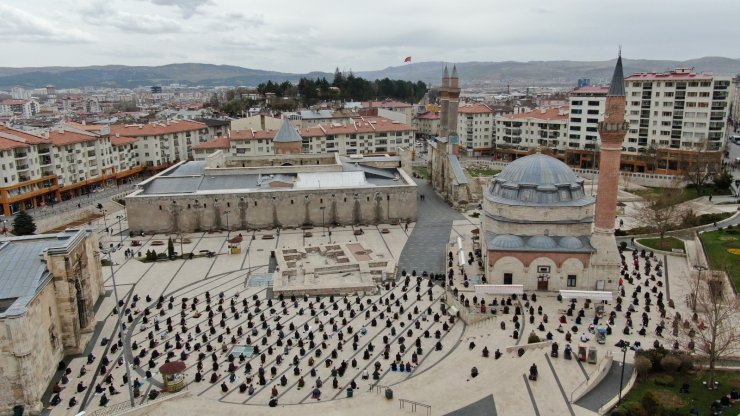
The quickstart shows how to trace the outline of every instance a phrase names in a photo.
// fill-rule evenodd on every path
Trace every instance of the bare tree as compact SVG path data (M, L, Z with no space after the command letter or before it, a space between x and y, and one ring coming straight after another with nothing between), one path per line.
M659 194L647 196L641 207L637 215L637 219L640 224L653 230L659 234L660 239L658 248L663 249L663 241L666 232L676 228L680 223L683 217L684 208L679 205L680 198L677 198L684 189L666 189Z
M696 296L697 315L688 328L696 341L698 354L707 361L709 374L708 387L713 388L715 384L715 371L717 363L723 359L735 356L740 353L740 327L736 324L740 318L740 305L733 291L729 289L727 279L723 277L721 272L713 271L705 282L700 281Z
M680 169L683 171L684 177L689 183L695 187L700 196L703 194L704 187L710 182L721 166L721 151L708 151L706 139L696 144L696 149L688 152L684 156L680 162Z

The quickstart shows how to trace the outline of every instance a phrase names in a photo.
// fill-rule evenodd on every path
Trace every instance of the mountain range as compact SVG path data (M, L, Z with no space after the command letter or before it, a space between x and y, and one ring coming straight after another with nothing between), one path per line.
M287 81L296 82L303 77L313 78L324 77L331 81L333 74L324 72L312 72L300 74L245 68L237 66L190 63L181 63L159 66L136 66L114 65L78 67L32 67L22 68L0 67L0 88L8 89L14 86L29 88L39 88L51 84L59 88L102 87L133 88L176 83L188 86L254 86L267 81L280 82ZM589 78L593 84L606 83L610 79L615 60L603 61L593 61L465 62L457 63L461 84L469 86L563 86L574 85L579 78ZM684 61L639 59L635 60L623 59L625 74L640 72L662 72L679 67L693 68L698 72L709 72L720 75L736 75L740 73L740 59L717 57L706 57ZM417 81L421 80L433 85L439 85L444 63L437 61L406 64L373 71L355 71L355 75L371 80L385 78Z

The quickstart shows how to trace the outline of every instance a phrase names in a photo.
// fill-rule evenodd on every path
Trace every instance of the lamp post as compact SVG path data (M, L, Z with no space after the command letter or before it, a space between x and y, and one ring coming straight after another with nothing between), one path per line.
M123 218L123 216L121 215L117 215L118 223L119 227L119 231L120 241L121 246L123 246L123 241L122 226L121 222Z
M117 291L113 263L111 253L116 250L112 248L108 250L103 250L102 253L107 254L109 262L112 282L117 311L118 312L119 328L118 336L121 340L123 339L124 327L123 312L124 308L119 305L119 297ZM127 383L129 392L131 409L135 407L130 369L125 351L122 355L128 381Z
M227 235L227 240L230 235L229 219L229 215L230 211L226 210L228 211L224 211L225 217L226 217Z
M703 271L707 270L709 269L705 266L701 265L695 265L694 268L698 271L697 276L696 286L692 295L692 310L696 313L696 309L701 275Z
M618 401L617 406L621 405L622 395L623 383L625 363L626 359L626 354L630 346L630 343L620 339L621 347L621 351L623 352L622 369L621 368L620 385L618 395Z
M326 234L325 223L325 206L321 206L319 209L321 210L322 214L322 236L323 238Z

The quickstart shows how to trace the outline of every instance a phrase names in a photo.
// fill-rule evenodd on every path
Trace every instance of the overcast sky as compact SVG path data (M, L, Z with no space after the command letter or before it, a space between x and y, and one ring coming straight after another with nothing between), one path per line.
M0 0L0 66L78 66L107 64L154 65L182 62L215 63L289 72L330 71L335 69L372 70L402 64L404 56L412 56L414 62L437 60L453 62L519 60L612 60L621 43L626 58L669 59L687 59L708 56L740 57L740 0L443 0L83 0Z

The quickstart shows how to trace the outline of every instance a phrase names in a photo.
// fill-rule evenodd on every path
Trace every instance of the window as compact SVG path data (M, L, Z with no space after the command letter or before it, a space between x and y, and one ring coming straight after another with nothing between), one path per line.
M538 266L537 269L538 273L550 273L550 266Z
M567 278L567 287L576 287L576 275L568 275Z
M504 280L503 284L507 285L511 285L513 280L513 276L512 273L504 273Z

